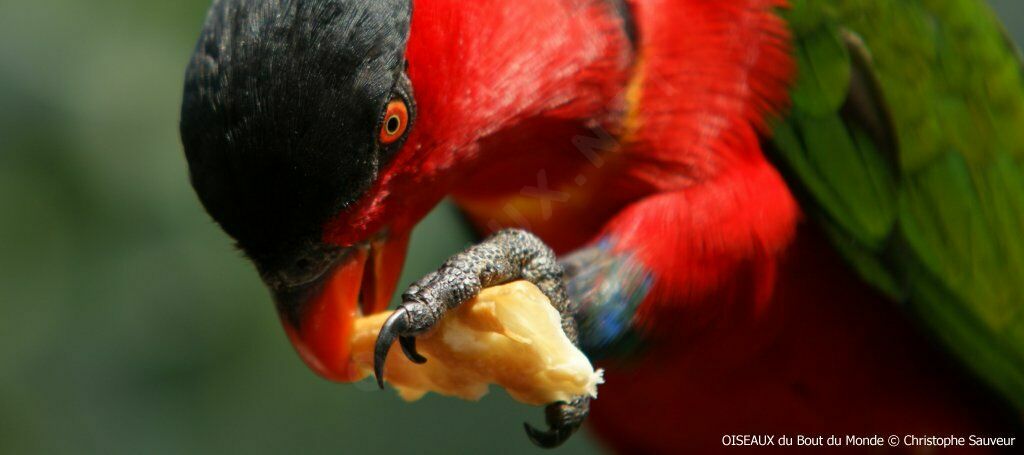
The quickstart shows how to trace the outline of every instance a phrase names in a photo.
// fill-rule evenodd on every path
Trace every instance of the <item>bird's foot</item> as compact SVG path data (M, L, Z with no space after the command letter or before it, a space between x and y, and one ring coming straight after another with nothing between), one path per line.
M535 236L523 230L504 230L448 260L442 267L411 286L403 295L403 302L382 326L376 342L374 356L374 370L379 386L383 388L384 366L391 345L397 340L406 356L413 362L422 363L427 360L416 351L416 337L430 330L441 320L445 313L476 297L482 289L520 279L526 280L536 285L562 316L562 329L574 344L578 344L574 310L567 297L564 284L564 273L552 250ZM551 403L546 409L546 419L550 428L545 432L526 425L528 435L533 442L542 447L555 447L566 441L581 425L589 409L589 398L581 397L569 403Z
M549 430L539 430L527 423L523 424L529 439L536 445L543 448L554 448L563 444L581 426L589 411L590 397L578 397L571 402L567 403L563 402L553 403L547 406L545 410L546 421L549 426Z

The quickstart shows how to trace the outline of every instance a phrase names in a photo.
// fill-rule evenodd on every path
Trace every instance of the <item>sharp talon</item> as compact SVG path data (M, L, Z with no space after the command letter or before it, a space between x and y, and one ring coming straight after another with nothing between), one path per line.
M542 431L535 428L528 423L524 423L524 428L531 442L539 447L549 449L558 447L568 440L573 433L573 429L569 427L553 428L546 431Z
M374 357L374 371L378 386L382 389L384 388L384 378L383 371L386 359L389 352L390 348L408 323L406 317L407 311L400 307L385 321L380 330L375 344Z
M408 359L417 364L422 364L428 360L418 353L416 347L416 338L411 336L403 336L399 338L399 342L404 353Z

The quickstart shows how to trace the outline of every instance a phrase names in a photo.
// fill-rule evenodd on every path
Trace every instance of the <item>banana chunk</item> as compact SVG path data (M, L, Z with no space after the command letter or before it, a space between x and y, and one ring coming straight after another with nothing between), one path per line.
M594 369L587 357L573 345L561 329L560 316L536 286L523 280L483 290L477 298L448 313L435 329L417 339L417 349L429 361L419 366L406 358L396 344L386 360L385 379L408 401L416 400L429 392L475 401L487 393L489 384L496 384L506 389L515 400L532 405L541 405L585 395L596 397L598 384L602 383L602 371ZM352 360L364 377L372 375L374 344L380 328L391 312L385 312L361 318L356 321L352 344Z

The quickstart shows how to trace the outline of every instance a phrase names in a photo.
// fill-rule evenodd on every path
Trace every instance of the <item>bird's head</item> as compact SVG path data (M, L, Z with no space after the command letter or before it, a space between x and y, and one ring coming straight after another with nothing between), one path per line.
M272 293L285 329L304 361L320 374L332 380L347 381L357 378L349 365L349 336L356 315L384 310L396 286L416 210L403 211L403 217L389 215L379 200L389 193L381 178L404 152L416 119L416 100L407 74L406 49L411 17L411 0L332 0L310 1L264 0L218 0L211 9L187 71L181 123L181 133L193 186L206 209L254 264Z
M181 133L193 185L206 209L253 262L272 293L287 333L306 363L326 378L345 381L358 377L349 364L349 340L356 316L385 310L399 277L411 228L483 157L482 140L527 118L543 116L559 126L568 120L589 122L617 97L627 78L631 49L611 2L547 0L440 0L418 1L413 15L413 0L216 0L211 8L187 71L181 121Z

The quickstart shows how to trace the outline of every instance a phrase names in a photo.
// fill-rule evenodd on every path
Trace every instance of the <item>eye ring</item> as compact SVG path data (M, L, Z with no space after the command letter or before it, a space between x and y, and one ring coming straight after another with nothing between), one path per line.
M380 143L387 145L394 143L401 139L408 128L409 116L408 108L403 99L395 99L389 102L385 111L384 118L379 134L379 139Z

